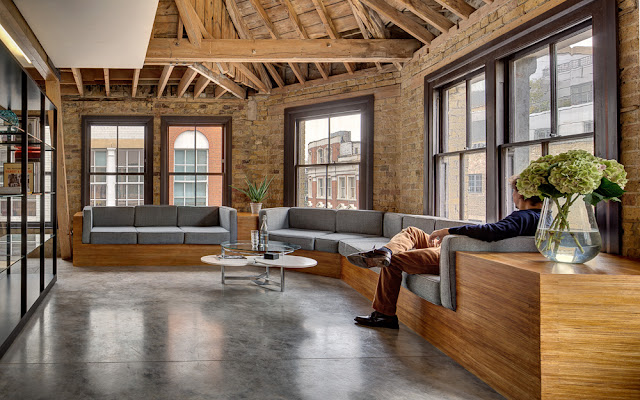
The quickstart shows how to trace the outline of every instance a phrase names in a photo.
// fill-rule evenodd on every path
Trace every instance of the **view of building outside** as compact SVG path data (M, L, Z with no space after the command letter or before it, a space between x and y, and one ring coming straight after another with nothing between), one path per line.
M169 204L178 205L207 206L221 206L224 192L223 181L223 130L221 126L170 126L168 131L169 195Z
M351 115L339 116L299 121L298 126L297 206L306 207L344 209L357 209L359 204L359 192L361 149L361 113Z

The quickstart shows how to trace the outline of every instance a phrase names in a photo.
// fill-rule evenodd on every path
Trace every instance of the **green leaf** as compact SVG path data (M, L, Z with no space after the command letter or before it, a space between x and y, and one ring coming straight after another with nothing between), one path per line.
M614 183L608 179L603 177L600 186L593 192L602 195L603 199L608 200L622 196L625 192L618 184Z
M230 187L239 191L243 193L248 197L251 202L258 203L262 202L267 196L268 189L271 183L275 176L270 179L266 176L260 184L250 181L248 177L245 174L245 182L247 185L247 190L243 189L230 185Z
M604 198L601 194L595 192L585 195L584 200L585 202L590 204L594 206L601 201L605 199Z

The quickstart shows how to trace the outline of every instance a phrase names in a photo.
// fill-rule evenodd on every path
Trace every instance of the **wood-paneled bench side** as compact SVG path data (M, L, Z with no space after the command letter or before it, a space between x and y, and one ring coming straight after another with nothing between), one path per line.
M206 265L199 260L203 255L220 254L221 249L220 245L178 244L87 244L82 242L83 222L83 212L77 212L73 218L73 266L169 266Z

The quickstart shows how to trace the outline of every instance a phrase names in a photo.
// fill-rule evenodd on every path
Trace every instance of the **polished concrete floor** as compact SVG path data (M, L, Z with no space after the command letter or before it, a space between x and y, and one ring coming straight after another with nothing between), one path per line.
M0 362L0 399L323 399L502 399L496 392L403 325L400 330L372 329L354 325L353 316L370 312L370 302L340 280L293 272L287 273L287 290L283 293L264 289L242 281L221 286L219 269L212 267L76 268L61 260L57 284Z

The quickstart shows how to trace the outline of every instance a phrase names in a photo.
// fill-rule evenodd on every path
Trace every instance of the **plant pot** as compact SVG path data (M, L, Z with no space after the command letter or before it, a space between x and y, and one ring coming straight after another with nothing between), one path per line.
M602 246L600 233L597 224L593 206L584 201L584 195L570 195L570 197L550 198L545 197L535 238L536 246L542 255L555 262L572 263L585 263L598 255Z
M254 202L250 203L251 210L251 214L257 214L260 212L262 205L262 203L252 203Z

